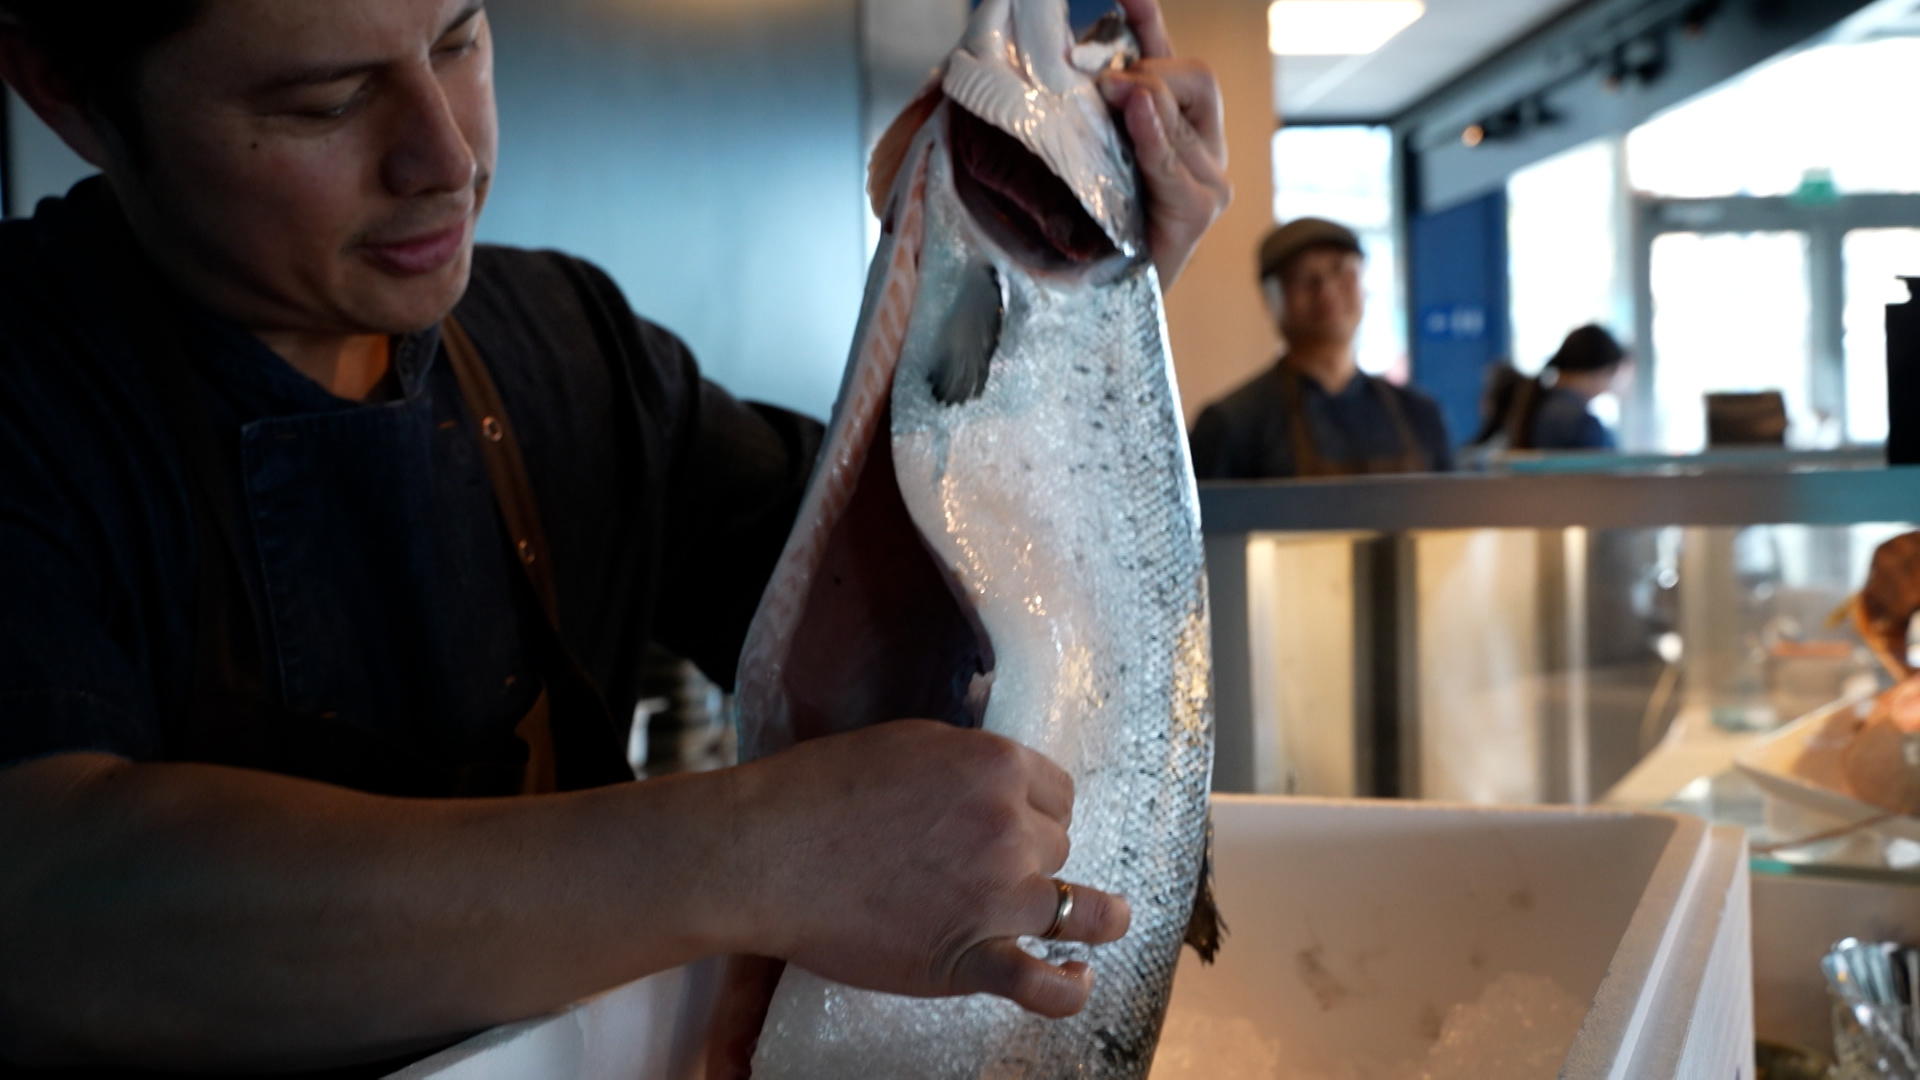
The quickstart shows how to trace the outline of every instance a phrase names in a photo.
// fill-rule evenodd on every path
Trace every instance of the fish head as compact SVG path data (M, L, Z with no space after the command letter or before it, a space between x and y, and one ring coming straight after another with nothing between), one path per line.
M1076 41L1069 22L1067 0L985 0L976 8L964 39L948 59L940 87L960 112L1011 138L1067 190L1112 247L1130 257L1144 249L1144 219L1131 149L1094 81L1103 69L1125 65L1138 57L1138 48L1122 17L1109 15L1084 40ZM1059 209L1018 197L1026 193L1016 188L1011 194L1017 210L1059 213ZM1038 221L1049 237L1058 240L1064 221ZM1042 178L1014 176L1010 182L1030 184ZM955 130L957 142L969 138L964 126ZM1084 244L1068 252L1069 256L1085 252ZM956 153L966 153L967 146L955 145Z
M903 113L875 150L869 185L876 215L887 221L912 169L905 167L917 135L952 159L961 195L1000 247L1041 271L1102 262L1115 254L1131 260L1145 256L1145 221L1132 149L1095 82L1104 70L1123 68L1140 57L1138 44L1121 13L1114 11L1076 41L1069 24L1067 0L984 0L974 12L966 33L925 92Z

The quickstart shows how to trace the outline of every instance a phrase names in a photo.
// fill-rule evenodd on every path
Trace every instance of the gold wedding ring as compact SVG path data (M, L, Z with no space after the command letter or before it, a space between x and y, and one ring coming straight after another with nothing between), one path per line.
M1057 939L1064 930L1074 908L1074 896L1072 886L1056 878L1053 882L1059 895L1052 925L1040 936L1044 939Z

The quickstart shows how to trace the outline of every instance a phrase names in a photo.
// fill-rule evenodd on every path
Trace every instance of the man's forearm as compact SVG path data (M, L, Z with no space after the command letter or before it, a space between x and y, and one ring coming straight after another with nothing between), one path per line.
M912 720L814 740L735 769L564 795L481 801L390 800L267 774L197 765L132 765L106 756L70 755L0 770L0 1057L24 1064L102 1064L267 1070L379 1060L497 1023L547 1011L601 989L703 956L731 953L780 958L847 985L908 996L997 993L1046 1016L1067 1016L1084 1005L1092 978L1083 963L1056 968L1018 948L1016 937L1045 931L1058 912L1057 874L1068 858L1073 778L1039 753L992 734ZM1125 901L1075 881L1073 914L1058 936L1092 945L1119 939L1129 923Z
M607 987L741 944L733 933L740 913L716 902L740 891L727 861L726 776L680 779L536 799L434 801L386 799L262 773L195 765L134 765L98 755L68 755L0 771L0 1023L0 1054L32 1063L136 1062L147 1065L317 1066L402 1053L493 1024L543 1012Z

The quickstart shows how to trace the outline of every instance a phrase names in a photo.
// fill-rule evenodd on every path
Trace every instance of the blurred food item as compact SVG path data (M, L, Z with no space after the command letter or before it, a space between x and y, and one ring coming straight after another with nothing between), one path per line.
M1863 640L1895 679L1903 680L1915 674L1908 661L1909 628L1913 615L1920 610L1920 532L1909 532L1883 543L1876 551L1871 563L1867 582L1852 604L1854 623Z
M1802 754L1794 768L1795 775L1836 791L1850 793L1844 770L1846 754L1856 741L1865 723L1865 716L1858 709L1840 709L1829 716L1818 732L1809 739Z
M1863 675L1872 680L1873 662L1858 644L1850 641L1821 639L1805 640L1782 632L1772 634L1765 642L1764 674L1768 699L1778 719L1784 721L1804 716L1848 694L1849 684Z
M1865 722L1843 754L1843 770L1847 791L1860 800L1897 813L1920 816L1920 679L1909 678L1879 697Z
M1853 623L1868 646L1898 684L1878 697L1864 716L1849 709L1836 713L1808 745L1793 771L1799 776L1885 810L1920 817L1920 678L1908 661L1909 624L1920 609L1920 531L1895 537L1876 550L1865 586L1852 603Z

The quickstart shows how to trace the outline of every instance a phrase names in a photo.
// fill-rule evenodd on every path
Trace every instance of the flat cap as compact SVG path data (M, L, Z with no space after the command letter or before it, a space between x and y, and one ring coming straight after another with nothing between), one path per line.
M1364 255L1358 236L1345 226L1322 218L1302 217L1273 229L1262 242L1258 253L1261 279L1280 274L1291 260L1309 249L1327 247L1342 249Z

